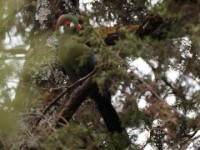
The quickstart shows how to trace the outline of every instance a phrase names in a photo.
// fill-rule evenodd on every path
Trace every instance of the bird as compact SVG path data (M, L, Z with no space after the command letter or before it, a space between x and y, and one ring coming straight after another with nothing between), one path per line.
M57 35L58 43L58 56L60 63L64 70L64 72L69 78L72 82L74 82L85 76L95 69L95 67L98 63L95 58L95 57L94 53L91 48L84 43L79 41L79 34L78 34L80 30L84 30L84 25L79 22L81 22L78 16L67 14L62 14L58 19L56 23L55 29L59 34ZM111 102L111 94L108 89L108 88L102 92L100 92L99 88L95 80L92 84L92 88L87 92L88 94L87 96L95 102L99 111L102 116L108 131L112 133L116 132L120 133L124 131L125 130L122 126L120 119L116 111Z

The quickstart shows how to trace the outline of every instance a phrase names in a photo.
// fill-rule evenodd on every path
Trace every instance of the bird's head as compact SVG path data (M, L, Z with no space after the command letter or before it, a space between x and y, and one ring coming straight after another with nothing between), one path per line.
M55 30L69 34L74 34L81 29L82 29L82 24L81 26L80 21L78 17L73 15L68 15L64 14L60 16L57 21L55 28Z

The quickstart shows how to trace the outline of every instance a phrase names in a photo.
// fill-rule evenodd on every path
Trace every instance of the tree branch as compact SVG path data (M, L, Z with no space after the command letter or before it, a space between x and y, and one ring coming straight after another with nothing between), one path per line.
M93 83L92 81L92 77L89 77L76 91L72 94L69 100L64 103L63 107L59 113L56 119L56 123L57 125L61 122L65 122L70 120L71 119L73 115L76 111L86 98L88 96L88 92L92 87Z
M84 77L80 79L74 83L69 86L67 86L65 90L54 99L42 112L43 115L42 116L46 114L50 109L53 106L69 91L84 81L85 81L76 92L75 96L71 96L69 103L71 105L67 106L65 103L65 105L62 109L58 116L60 116L57 118L61 118L64 114L66 116L67 111L71 112L69 114L72 116L81 104L84 100L86 97L84 95L91 86L92 84L92 76L97 72L100 70L100 65L99 65L95 67L93 71ZM37 121L36 122L36 126L38 125L42 118L43 117L39 117ZM66 118L70 118L66 120L70 120L71 118L72 117L68 117ZM77 109L75 109L76 107ZM67 107L69 108L66 108Z
M165 105L166 103L166 107L167 105L169 109L173 110L173 111L176 115L177 116L180 118L186 118L188 117L180 113L175 109L171 106L165 102L166 101L162 99L151 87L152 86L150 86L142 79L138 77L138 80L143 83L152 94L160 101L162 101Z
M1 53L6 53L14 55L22 54L26 55L27 54L27 50L21 49L10 49L6 50L2 50Z
M166 77L162 77L162 79L165 83L165 84L171 88L173 94L179 97L181 100L184 112L185 116L187 111L187 105L186 107L187 103L186 104L187 101L185 95L183 93L183 89L182 91L181 87L177 88L173 87L169 81L168 83L168 79L167 81Z
M142 78L138 77L137 78L138 80L145 85L148 90L160 101L162 102L167 106L168 106L169 109L173 111L178 118L189 118L185 115L180 113L174 108L165 102L165 100L158 95L157 92L152 89L151 86L148 85ZM134 74L134 73L132 70L131 72Z
M189 139L185 141L184 141L183 145L178 149L183 150L187 149L188 146L193 142L198 139L200 139L200 135L197 135L197 136Z

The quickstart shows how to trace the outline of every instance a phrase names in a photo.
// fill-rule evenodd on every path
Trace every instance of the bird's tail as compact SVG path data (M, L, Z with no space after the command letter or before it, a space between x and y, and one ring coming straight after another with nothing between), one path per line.
M96 88L93 89L91 95L90 93L90 98L94 100L96 103L101 114L103 118L107 128L109 132L120 132L124 131L124 129L121 125L121 123L117 113L113 106L112 107L111 101L111 97L110 93L107 92L106 94L102 95L101 94L98 89L96 84Z

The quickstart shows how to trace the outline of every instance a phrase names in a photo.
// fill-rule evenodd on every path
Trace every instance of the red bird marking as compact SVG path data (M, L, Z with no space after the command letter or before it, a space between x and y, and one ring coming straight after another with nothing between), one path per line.
M81 29L82 27L79 23L75 28L77 29Z
M56 25L55 24L55 29L56 31L62 22L66 17L66 15L61 15L58 19ZM70 24L73 22L68 21L64 23L65 28L66 27L70 27ZM81 26L83 25L79 24L74 27L79 30L83 27Z
M69 21L65 22L64 26L69 27L71 23L72 22Z
M65 15L61 15L58 19L55 27L55 30L57 30L59 26L65 18L66 16Z

